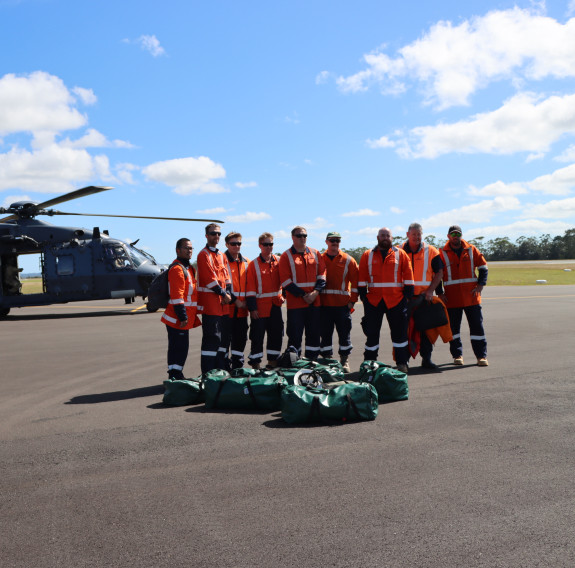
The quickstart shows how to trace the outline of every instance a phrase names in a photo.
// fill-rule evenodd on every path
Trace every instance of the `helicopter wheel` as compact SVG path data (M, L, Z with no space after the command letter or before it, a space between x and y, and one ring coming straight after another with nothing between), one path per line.
M146 307L148 312L151 313L157 312L158 308L152 308L149 303L146 303Z
M5 317L9 314L10 310L10 308L0 308L0 316L1 318Z

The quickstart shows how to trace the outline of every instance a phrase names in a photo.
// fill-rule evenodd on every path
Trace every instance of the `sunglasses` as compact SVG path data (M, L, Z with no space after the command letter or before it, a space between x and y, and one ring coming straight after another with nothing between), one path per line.
M221 232L215 231L210 231L208 234L208 235L213 236L221 236Z
M450 236L459 237L463 236L462 235L462 233L456 232L453 232L449 233Z
M341 241L341 239L335 238L331 238L327 240L331 243L340 243Z
M232 246L240 246L243 244L240 242L229 242L228 244Z
M274 246L273 243L260 243L260 246L267 247L272 247Z
M295 234L294 237L301 238L307 238L307 234L303 234L299 233L300 234Z

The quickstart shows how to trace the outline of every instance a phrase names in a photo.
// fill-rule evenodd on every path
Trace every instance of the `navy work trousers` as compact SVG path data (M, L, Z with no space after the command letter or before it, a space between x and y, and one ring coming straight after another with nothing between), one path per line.
M287 309L287 325L288 347L294 347L300 355L301 347L304 331L305 329L305 357L312 360L317 359L320 351L320 306L310 305L308 307Z
M227 358L231 348L231 366L233 369L243 367L244 361L244 352L247 341L248 329L248 321L247 317L240 317L228 316L224 321L225 327L223 341L223 345Z
M170 378L180 379L184 379L183 370L187 357L189 348L189 330L185 329L176 328L166 325L168 340L168 350L167 355L168 373Z
M453 358L461 357L463 353L460 331L463 312L465 313L469 325L471 345L476 358L485 358L487 355L487 345L483 322L482 309L480 304L456 308L448 308L448 311L453 339L450 343L450 351Z
M321 306L320 310L321 320L320 333L321 337L320 350L322 357L333 357L333 351L332 336L335 328L337 332L339 341L339 347L338 352L340 356L349 355L352 349L351 338L352 319L350 308L347 305L343 306Z
M250 364L262 362L263 354L264 337L267 333L266 349L268 361L275 361L281 353L282 344L284 332L284 325L281 308L280 306L272 305L269 317L256 319L252 319L250 325L250 334L251 350L248 358Z
M364 315L361 321L362 328L366 337L364 356L364 360L377 360L379 348L379 342L382 323L384 314L385 314L388 322L395 358L397 364L408 364L410 355L408 345L408 315L405 298L392 308L387 308L383 298L377 306L373 306L367 299L363 302L364 308Z
M223 343L224 335L227 324L227 320L228 316L202 315L201 368L202 374L213 369L223 369L228 370L230 366L229 361L226 356L227 350Z

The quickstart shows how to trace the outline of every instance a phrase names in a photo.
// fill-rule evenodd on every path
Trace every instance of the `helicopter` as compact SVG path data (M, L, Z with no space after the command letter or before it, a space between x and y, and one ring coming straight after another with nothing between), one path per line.
M5 208L0 208L0 215L9 215L0 219L0 317L6 317L12 308L59 304L77 301L123 298L126 303L132 303L137 296L146 297L149 285L155 277L165 269L151 255L135 246L139 240L131 243L109 237L108 232L95 227L91 230L80 228L56 226L36 219L37 216L74 215L223 223L219 220L81 213L68 213L47 208L57 204L113 189L112 187L88 186L40 203L29 201L16 202ZM23 294L20 276L19 256L31 254L39 254L42 279L42 292Z

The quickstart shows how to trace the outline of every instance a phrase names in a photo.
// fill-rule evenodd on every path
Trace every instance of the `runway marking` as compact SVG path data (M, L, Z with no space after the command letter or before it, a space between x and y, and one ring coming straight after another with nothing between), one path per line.
M552 298L556 298L575 297L575 294L569 294L567 295L542 296L526 296L508 297L490 298L486 298L482 296L482 300L492 300L515 299L527 299Z
M144 304L141 306L131 310L132 313L136 312L145 308L147 308L146 304Z

